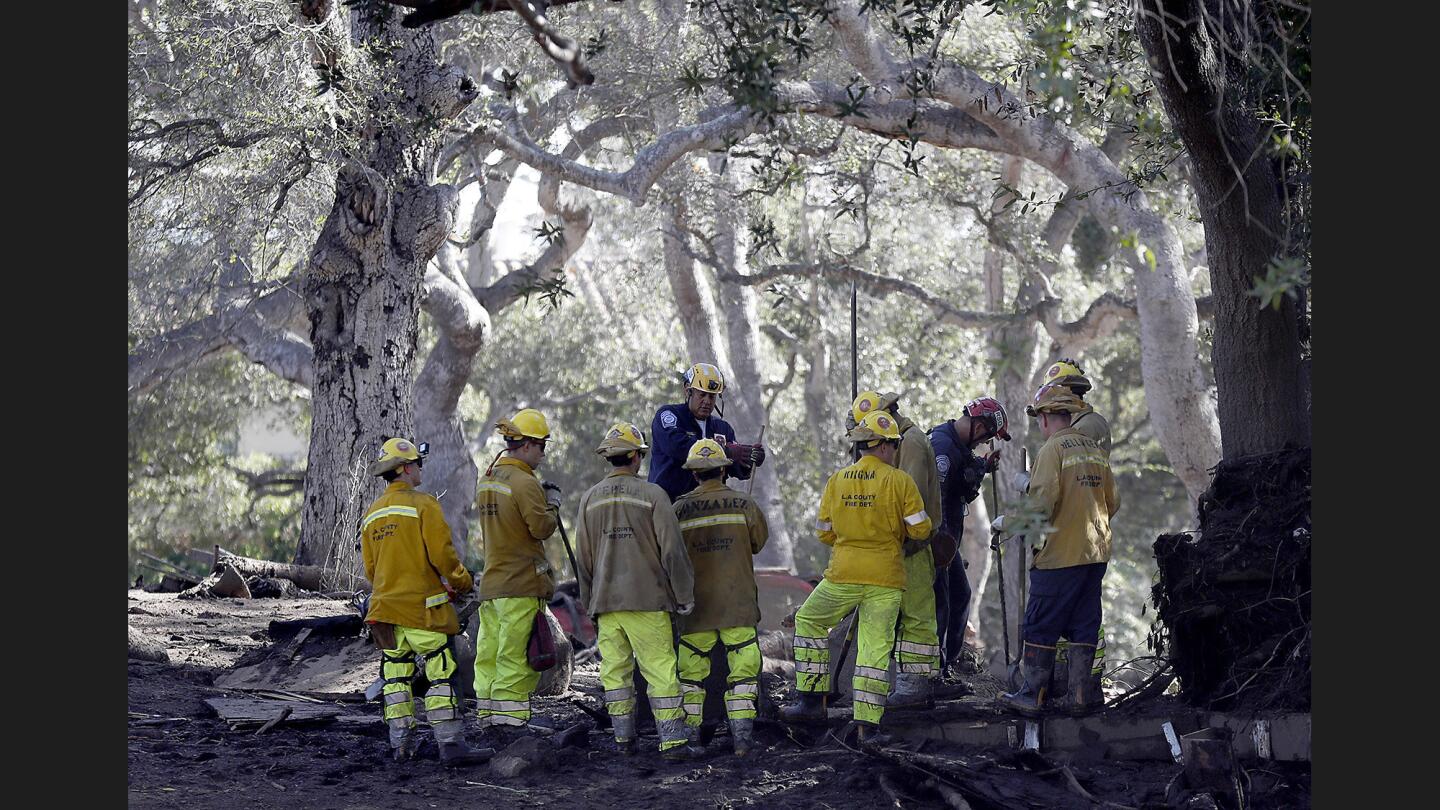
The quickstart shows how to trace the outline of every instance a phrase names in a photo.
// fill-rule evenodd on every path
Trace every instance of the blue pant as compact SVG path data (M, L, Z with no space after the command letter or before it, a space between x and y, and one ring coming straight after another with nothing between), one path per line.
M951 564L943 569L937 569L934 584L936 599L937 634L942 651L942 667L958 660L963 647L965 630L971 596L971 589L965 570L965 563L958 554Z
M1098 637L1101 623L1101 584L1108 562L1053 569L1031 569L1028 602L1024 617L1023 640L1030 643L1053 646L1061 636L1071 640L1085 640L1088 644Z

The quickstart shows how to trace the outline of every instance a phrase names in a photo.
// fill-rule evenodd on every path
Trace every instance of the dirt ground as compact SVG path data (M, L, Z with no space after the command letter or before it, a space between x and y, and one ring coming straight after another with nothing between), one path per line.
M1018 754L930 741L898 741L885 756L850 750L820 728L789 728L764 718L756 726L760 751L745 762L733 757L723 732L711 742L703 758L685 763L667 763L658 756L655 737L642 736L636 756L619 756L608 731L599 730L574 701L600 706L597 664L579 665L569 693L555 698L535 698L535 709L562 728L581 721L591 727L582 747L550 748L536 767L512 778L496 776L488 765L452 770L441 766L428 739L415 762L391 762L378 703L338 703L346 713L370 717L373 722L305 726L283 723L264 733L234 731L202 703L205 698L246 695L215 688L212 683L246 653L269 645L268 622L347 613L345 602L320 599L188 600L131 590L128 603L129 623L167 646L172 664L132 660L128 664L128 795L130 807L184 807L193 810L233 810L237 806L340 808L525 807L647 808L656 806L798 808L950 807L940 792L948 788L975 808L1165 807L1165 785L1181 768L1173 763L1133 762L1069 763L1075 786L1050 761ZM1251 770L1251 808L1309 807L1310 767L1269 763L1263 771ZM468 738L473 746L488 741L470 719Z

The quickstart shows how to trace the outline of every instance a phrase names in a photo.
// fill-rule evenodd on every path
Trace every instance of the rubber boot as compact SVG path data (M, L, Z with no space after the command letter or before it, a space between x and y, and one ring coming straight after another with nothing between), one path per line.
M742 719L729 719L729 725L733 748L735 757L748 757L754 745L753 734L753 719L744 718Z
M432 730L439 749L439 755L442 763L450 767L477 765L488 762L495 752L492 748L475 749L469 746L463 738L463 721L457 718L432 722Z
M878 725L863 721L854 721L857 727L857 745L865 750L887 746L892 741L890 735L881 732Z
M691 728L681 719L657 720L656 724L662 743L678 740L682 743L662 749L661 756L667 761L683 761L695 758L703 754L703 749L696 746L691 742Z
M634 713L622 715L611 715L610 718L614 735L619 752L624 755L634 755L636 748L636 734Z
M401 718L395 718L386 722L389 728L389 738L393 760L398 762L405 761L413 758L416 747L415 727L413 717L408 716Z
M922 708L929 709L934 707L933 684L927 676L918 674L897 672L895 678L895 687L890 693L886 702L887 709L910 708Z
M1026 716L1033 717L1039 716L1044 708L1054 667L1056 651L1054 647L1026 642L1020 670L1025 682L1019 691L1004 694L1000 700L1003 705Z
M1070 700L1065 703L1067 713L1073 716L1084 716L1103 706L1103 696L1100 691L1098 677L1092 673L1096 649L1095 645L1072 643L1069 646L1069 663L1068 686Z
M1070 642L1064 638L1056 643L1056 662L1053 670L1047 699L1055 706L1065 705L1068 701L1063 701L1070 693L1068 680L1069 676L1071 655Z
M717 723L702 723L699 727L693 727L696 731L695 744L701 748L707 748L717 729Z
M814 692L799 692L799 701L782 706L779 713L780 719L784 722L822 721L826 719L826 693Z

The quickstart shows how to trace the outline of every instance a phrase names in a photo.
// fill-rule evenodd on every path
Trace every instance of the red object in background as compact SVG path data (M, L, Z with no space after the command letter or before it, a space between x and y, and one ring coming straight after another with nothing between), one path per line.
M803 603L815 586L814 583L791 574L785 568L756 568L755 573L761 617L758 627L760 631L775 631L790 632L782 623L786 617L794 613Z

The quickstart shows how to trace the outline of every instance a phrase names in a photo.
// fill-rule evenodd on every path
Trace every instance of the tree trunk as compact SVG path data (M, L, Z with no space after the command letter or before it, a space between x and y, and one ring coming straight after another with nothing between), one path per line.
M728 379L734 382L726 388L736 416L732 422L743 435L734 437L737 442L751 443L758 439L760 428L769 421L762 402L763 380L759 360L758 305L752 286L723 281L718 283L717 294L720 314L725 325L731 363ZM778 475L783 460L773 452L755 473L754 494L769 523L770 540L754 561L758 566L781 567L795 573L793 545L779 490ZM738 204L726 160L712 158L710 162L717 181L715 195L715 243L717 257L729 272L745 274L745 260L736 240L735 210Z
M1141 337L1141 363L1147 403L1157 438L1192 498L1198 498L1209 483L1209 471L1220 458L1220 437L1215 412L1199 362L1197 347L1198 315L1176 234L1107 155L1069 126L1046 115L1019 116L1010 111L1029 107L1024 98L958 64L943 64L934 70L929 96L947 103L994 134L992 139L972 139L972 145L1026 158L1050 171L1070 188L1091 191L1085 202L1100 221L1136 238L1149 252L1139 251L1129 260L1135 274ZM842 52L876 87L877 104L906 93L899 66L873 29L858 0L844 0L829 21L836 27Z
M683 241L688 217L683 199L677 196L658 205L666 221L662 228L663 257L666 273L685 341L687 356L684 361L685 368L695 363L706 362L722 367L729 366L722 354L713 301L704 293L695 262L687 252Z
M996 441L995 445L1002 450L1000 465L970 508L975 511L990 512L983 503L997 487L1002 494L1001 512L1024 495L1011 486L1014 473L1021 469L1021 449L1026 446L1031 425L1023 410L1033 394L1035 372L1043 360L1047 345L1042 342L1042 330L1035 321L992 329L987 342L996 387L994 394L1006 409L1011 442ZM1028 566L1021 542L1007 544L1002 560L1002 573L1010 608L1005 617L1012 640L1020 637ZM986 252L987 302L1003 311L1005 299L1002 274L1003 254L994 244L988 244ZM1045 292L1035 273L1019 268L1016 273L1018 285L1011 311L1023 311L1042 299ZM1023 159L1007 155L1003 162L1002 175L1009 186L1018 188L1022 178ZM992 203L992 216L1000 216L1009 196L1003 194ZM987 521L978 531L988 547L989 526ZM977 599L971 615L979 616Z
M1287 445L1310 445L1301 369L1299 327L1294 302L1287 295L1278 309L1265 306L1248 294L1257 279L1266 275L1268 262L1285 252L1285 229L1279 177L1266 153L1266 137L1239 73L1251 68L1244 56L1234 57L1239 32L1213 29L1214 24L1241 27L1246 21L1227 17L1234 11L1220 0L1143 0L1137 10L1137 31L1148 55L1162 102L1188 152L1193 169L1193 184L1201 214L1215 303L1213 360L1223 452L1226 458L1278 450Z
M421 489L438 497L458 556L466 560L469 516L474 506L479 470L469 450L457 410L458 401L468 383L474 360L490 327L489 313L481 306L467 287L456 261L456 248L446 245L438 258L441 269L432 271L427 281L428 295L425 306L437 328L438 340L427 356L415 384L416 441L428 441L431 445Z
M989 546L989 525L992 519L985 497L981 497L972 502L965 518L958 559L953 564L961 564L961 558L967 565L966 573L972 592L967 621L975 625L983 641L994 651L1000 644L1001 635L999 626L985 627L980 620L980 607L983 603L993 562L993 553Z
M359 154L353 155L338 172L335 201L314 248L303 283L314 354L311 431L302 527L296 562L326 568L329 587L352 588L361 578L358 537L363 510L383 488L383 480L365 474L365 468L386 436L414 436L412 393L421 285L426 265L452 228L455 193L450 186L429 184L434 152L432 131L418 121L453 117L475 97L474 84L459 71L436 64L431 34L402 32L394 17L387 22L368 7L349 11L349 43L377 40L395 46L381 62L372 62L377 73L395 84L366 100L380 113L372 118L357 110ZM373 48L356 59L373 60Z

